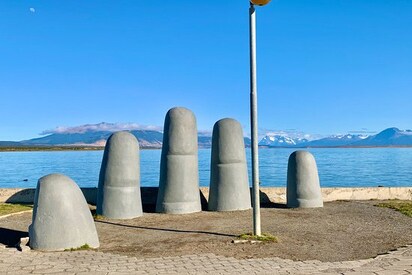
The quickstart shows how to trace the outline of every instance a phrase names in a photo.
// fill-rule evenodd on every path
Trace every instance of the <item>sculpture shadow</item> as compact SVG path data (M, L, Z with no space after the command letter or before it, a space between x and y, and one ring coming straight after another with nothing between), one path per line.
M142 203L143 212L148 213L156 213L156 204L158 189L157 187L141 187L141 191ZM207 211L208 207L208 203L206 198L203 193L199 190L201 203L201 207L202 211Z
M260 194L261 207L264 208L274 208L287 209L287 205L285 204L279 203L275 203L271 201L268 195L260 190L259 192ZM251 195L252 197L252 193L251 191Z
M202 211L208 211L208 202L206 198L202 192L200 191L199 190L200 194L201 206Z
M158 192L158 188L156 187L141 187L141 192L142 206L143 212L148 213L155 213L156 207L156 203Z
M35 195L36 188L28 188L20 190L13 194L5 200L6 203L10 203L29 204L33 204ZM81 188L83 195L84 195L87 202L94 205L96 204L97 196L97 188L93 187L83 187Z
M14 229L2 228L0 226L0 243L7 246L8 247L15 247L16 245L20 240L20 238L27 237L28 237L28 232L15 230Z
M34 200L35 188L28 188L26 189L20 190L17 192L13 194L8 198L4 201L7 203L21 203L32 204Z
M101 223L111 225L122 227L132 228L136 229L151 230L167 232L182 233L191 233L204 234L217 236L230 237L237 237L237 235L227 234L222 233L205 231L197 230L183 230L177 229L163 228L151 227L141 226L129 225L111 222L109 221L98 220L94 221L97 223Z

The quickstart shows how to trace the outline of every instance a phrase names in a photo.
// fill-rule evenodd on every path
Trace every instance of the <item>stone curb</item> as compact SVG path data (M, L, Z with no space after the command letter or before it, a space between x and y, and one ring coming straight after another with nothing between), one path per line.
M0 219L6 218L12 216L18 215L26 213L29 213L33 211L33 209L29 210L26 210L18 212L10 213L11 214L2 215L1 214Z

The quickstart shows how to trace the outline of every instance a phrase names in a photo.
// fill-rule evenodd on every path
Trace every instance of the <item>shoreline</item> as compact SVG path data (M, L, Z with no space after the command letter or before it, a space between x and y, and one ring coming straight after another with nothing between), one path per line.
M324 202L339 201L350 201L354 200L358 201L367 200L412 200L412 186L410 187L337 187L321 188L323 199ZM0 202L19 203L33 203L34 200L35 188L0 188ZM262 205L267 205L282 204L286 203L286 187L262 187L260 190L260 201ZM143 205L155 205L157 197L158 187L141 187L141 196ZM95 205L97 198L97 187L87 187L81 189L88 203ZM203 205L207 204L209 193L209 187L199 187L201 201Z
M77 146L70 145L66 146L22 146L14 147L4 146L0 146L0 152L38 152L45 151L43 152L58 151L101 151L106 148L103 146ZM390 146L321 146L299 147L277 147L263 146L259 146L259 149L294 149L298 150L305 149L367 149L394 148L392 149L401 148L412 148L412 145L394 145ZM161 147L141 147L140 150L161 150ZM211 147L200 147L197 149L211 149ZM249 146L245 148L250 148Z
M58 151L102 151L106 148L103 146L43 146L32 146L34 147L28 146L24 146L20 147L0 147L0 152L40 152L45 151L43 152ZM152 147L143 147L145 148L140 148L140 150L159 150L162 148Z

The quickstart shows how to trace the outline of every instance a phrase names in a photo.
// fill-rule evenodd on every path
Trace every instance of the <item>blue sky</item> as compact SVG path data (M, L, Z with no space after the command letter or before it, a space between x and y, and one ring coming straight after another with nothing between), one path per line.
M107 122L162 126L165 113L173 106L184 106L195 112L200 130L211 130L214 122L226 116L238 119L249 134L248 2L238 0L216 1L19 1L0 1L0 140L20 140L36 137L40 132L60 126L74 126L91 123ZM294 0L273 0L269 5L257 8L258 38L258 93L260 134L283 130L325 135L363 130L377 131L394 126L404 129L412 129L412 0Z

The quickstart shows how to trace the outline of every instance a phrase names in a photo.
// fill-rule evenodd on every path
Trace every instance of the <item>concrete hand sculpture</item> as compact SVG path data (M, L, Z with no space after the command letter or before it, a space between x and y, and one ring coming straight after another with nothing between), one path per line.
M198 169L198 149L196 120L194 115L190 110L181 107L177 107L169 110L165 116L163 143L161 158L159 188L156 206L156 212L175 214L181 214L197 212L201 211Z
M306 208L319 207L323 207L323 202L319 179L318 172L315 159L312 154L306 151L301 150L293 153L289 157L287 177L287 206L292 208L299 207Z
M139 146L138 141L134 135L128 132L123 131L112 134L109 138L106 145L102 162L99 180L96 213L109 218L118 219L129 219L141 216L143 215L140 185L140 169Z
M212 211L229 211L251 209L250 191L248 179L246 158L243 133L241 126L236 120L230 118L226 118L216 122L213 129L212 142L210 184L208 205L208 209Z
M30 248L39 250L52 251L77 248L87 244L90 248L95 248L99 247L99 241L93 218L86 201L79 187L73 180L66 176L61 174L50 174L39 179L36 190L33 210L32 223L29 228Z

